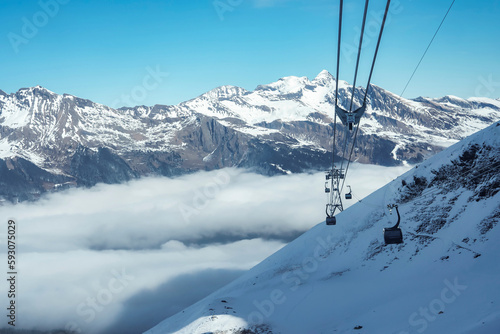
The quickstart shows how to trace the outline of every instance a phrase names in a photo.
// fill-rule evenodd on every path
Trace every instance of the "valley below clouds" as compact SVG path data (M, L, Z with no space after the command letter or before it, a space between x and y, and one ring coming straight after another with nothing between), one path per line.
M89 189L77 188L46 195L36 202L0 206L2 220L14 219L17 223L18 271L18 328L43 330L68 329L90 334L107 333L131 334L145 331L164 319L180 311L233 280L304 232L325 219L324 173L296 174L270 177L259 175L240 169L224 169L216 171L196 173L175 178L144 178L117 185L100 184ZM353 164L349 172L354 199L343 204L348 207L409 169L411 166L391 167ZM2 244L6 239L6 231L2 231ZM8 302L6 296L1 297L2 305Z

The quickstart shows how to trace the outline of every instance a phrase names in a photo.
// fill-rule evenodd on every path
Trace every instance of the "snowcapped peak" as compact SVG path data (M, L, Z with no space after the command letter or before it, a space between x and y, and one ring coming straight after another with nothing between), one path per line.
M19 89L17 93L15 94L28 95L39 95L37 94L46 95L48 94L53 95L57 95L57 94L39 85L38 85L34 87L24 88Z
M333 76L329 73L330 72L326 70L322 70L318 75L317 78L319 77L328 76L326 77L331 77Z
M41 86L37 85L33 90L33 92L38 93L54 95L59 95Z
M297 87L302 86L310 82L308 78L304 76L302 77L292 76L289 76L281 78L276 82L269 85L286 86L293 89Z
M465 100L459 97L451 95L447 95L445 96L440 98L434 99L433 100L443 103L450 102L464 102Z
M339 90L344 89L352 88L352 87L347 81L343 80L338 80L338 84Z
M256 90L265 91L273 91L279 94L292 94L297 93L301 90L307 85L312 84L307 77L287 76L289 77L285 77L281 78L276 82L265 85L261 85L256 88Z
M447 95L443 98L446 98L450 100L458 100L462 101L463 99L459 97L452 95Z
M495 99L484 97L472 97L467 99L468 102L476 103L481 104L492 105L498 107L500 107L500 99Z
M331 74L326 70L322 70L316 77L314 80L314 81L319 80L334 80L334 78L332 74Z
M242 95L247 92L246 90L240 87L228 85L224 85L216 88L202 95L203 96L209 98L230 98L237 95Z
M324 70L320 72L312 82L313 83L322 86L326 86L331 83L334 82L335 78L326 70Z

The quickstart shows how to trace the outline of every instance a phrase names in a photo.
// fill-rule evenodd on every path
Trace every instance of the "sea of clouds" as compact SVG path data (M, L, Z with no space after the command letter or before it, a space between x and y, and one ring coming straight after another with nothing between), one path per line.
M104 333L133 334L146 330L228 283L315 225L324 221L325 215L324 173L298 174L268 177L237 169L224 169L219 171L203 172L175 178L145 178L118 185L98 185L89 189L73 189L48 195L35 202L0 207L0 218L6 223L9 218L17 222L18 262L18 309L17 328L46 330L58 328L91 334ZM353 164L348 175L354 196L353 201L344 201L346 208L406 171L409 167L385 167ZM0 234L2 245L6 242L6 226ZM8 305L7 296L2 293L1 305Z

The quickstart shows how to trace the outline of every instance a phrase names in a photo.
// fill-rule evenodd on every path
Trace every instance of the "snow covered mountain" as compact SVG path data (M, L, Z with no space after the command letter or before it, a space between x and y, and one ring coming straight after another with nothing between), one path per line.
M304 334L343 333L397 333L437 333L490 334L500 332L500 268L498 259L500 231L498 224L500 220L500 123L496 123L445 150L429 159L338 215L338 226L326 226L324 221L252 269L232 283L146 332L147 334L188 333L268 333ZM384 245L381 228L395 224L395 215L390 216L386 205L397 202L401 213L404 243L399 245Z
M271 84L259 86L252 92L233 86L220 87L189 101L173 106L158 105L115 109L67 94L59 95L39 86L22 89L9 95L0 90L0 183L8 185L10 179L17 178L17 188L2 188L0 195L9 200L35 198L45 191L74 186L90 186L99 182L118 183L144 175L177 175L199 170L209 170L233 166L250 168L267 175L326 168L330 160L335 79L325 70L314 79L287 77ZM355 159L360 162L387 165L397 165L405 162L416 163L500 119L500 101L486 98L473 98L466 100L450 96L439 99L420 98L413 100L404 99L373 85L368 94L368 108L360 129ZM343 81L339 81L340 103L347 104L350 100L352 87ZM358 106L365 90L359 88L354 95L354 104Z

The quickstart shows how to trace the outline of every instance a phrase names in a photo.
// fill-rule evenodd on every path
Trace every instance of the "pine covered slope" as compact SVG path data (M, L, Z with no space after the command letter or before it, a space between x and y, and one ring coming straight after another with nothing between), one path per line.
M349 333L444 333L487 334L500 332L500 264L499 255L500 221L500 123L496 123L447 149L424 162L337 216L338 226L327 226L321 223L249 271L237 280L180 313L166 320L147 332L147 334L182 333L271 333L296 334ZM381 228L394 224L396 217L389 215L386 206L396 202L401 210L404 245L384 245Z

